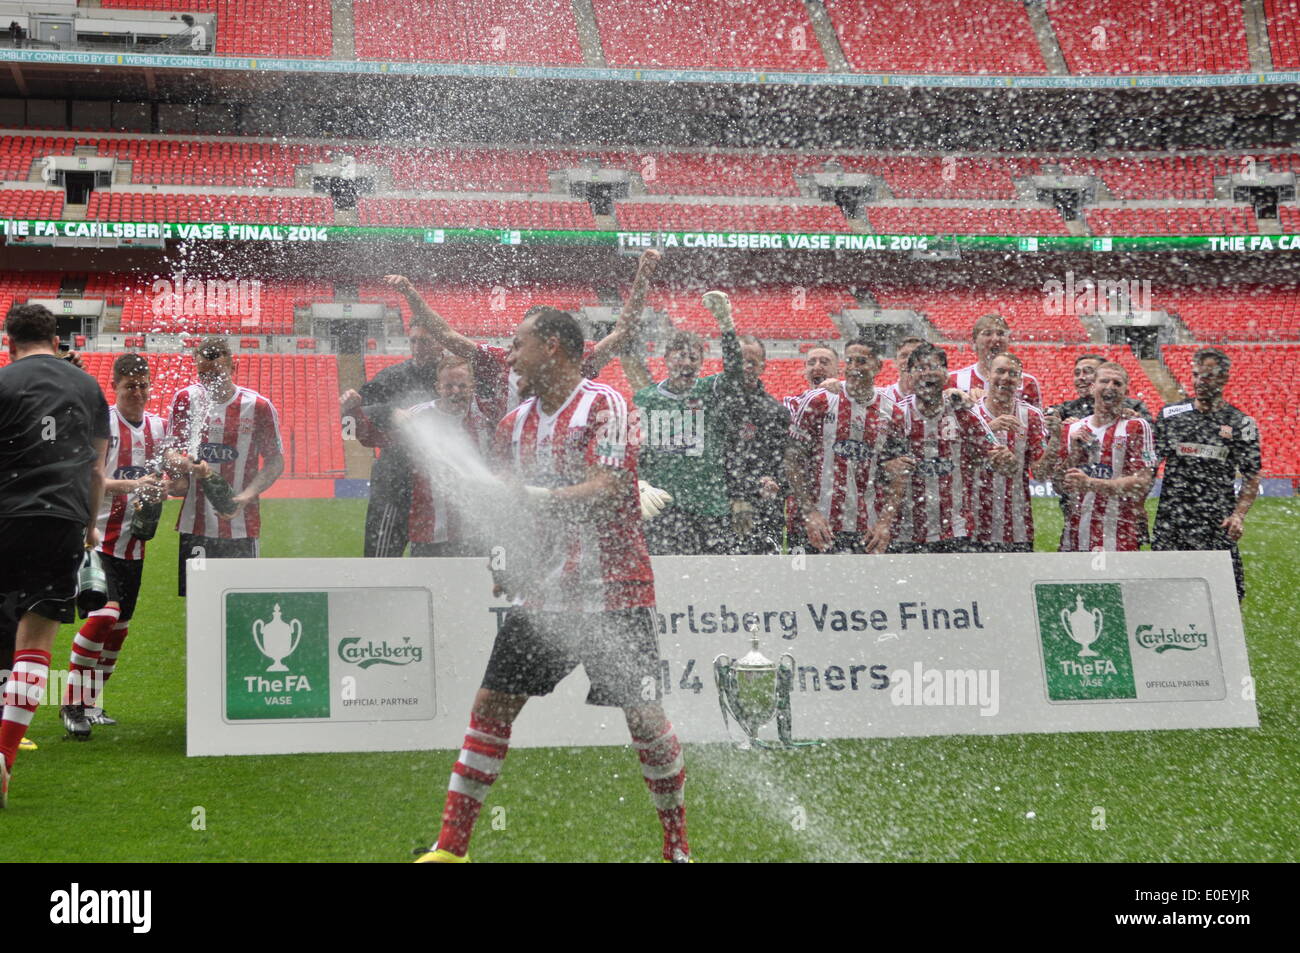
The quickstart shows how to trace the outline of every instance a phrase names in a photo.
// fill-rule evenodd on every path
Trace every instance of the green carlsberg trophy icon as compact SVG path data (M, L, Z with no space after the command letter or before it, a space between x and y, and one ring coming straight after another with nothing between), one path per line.
M1076 606L1074 610L1061 609L1060 620L1065 631L1071 639L1080 645L1079 657L1095 657L1099 654L1089 647L1100 638L1103 632L1103 614L1100 608L1087 609L1083 606L1083 595L1076 595Z
M290 670L282 661L294 652L301 640L302 634L302 624L297 618L287 623L281 616L281 607L277 602L273 609L273 616L269 623L257 618L253 623L252 632L255 643L264 656L272 660L272 664L268 667L267 672L286 672Z
M739 660L722 653L714 660L714 672L724 724L728 724L728 714L740 725L746 736L739 748L793 748L816 742L793 742L790 698L795 668L795 658L789 653L782 655L779 664L764 657L758 649L758 635L751 630L751 650ZM771 720L776 717L779 742L774 743L758 739L758 732Z

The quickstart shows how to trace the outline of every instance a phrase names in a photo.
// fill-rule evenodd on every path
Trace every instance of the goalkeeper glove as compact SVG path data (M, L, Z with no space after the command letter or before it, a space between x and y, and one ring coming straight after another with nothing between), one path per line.
M522 488L525 500L529 503L534 505L541 506L550 502L553 496L553 491L548 488L530 485L524 485Z
M744 537L751 535L754 531L755 521L755 509L752 504L744 500L733 500L731 504L732 518L732 530L736 535Z
M638 480L638 485L642 518L646 520L652 519L659 515L673 500L672 495L665 491L655 487L643 480Z
M732 315L732 306L729 298L723 291L708 291L703 297L702 303L711 313L720 330L725 333L735 331Z

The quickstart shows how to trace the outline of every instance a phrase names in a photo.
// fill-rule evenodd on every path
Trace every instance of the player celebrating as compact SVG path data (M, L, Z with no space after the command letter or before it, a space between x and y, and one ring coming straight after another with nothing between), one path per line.
M92 611L73 640L61 717L69 736L81 740L89 739L94 724L112 725L117 723L103 712L102 698L93 699L92 690L97 672L102 686L112 676L133 615L141 583L146 543L130 534L135 495L153 502L161 502L165 491L160 473L154 471L163 448L165 425L162 418L145 410L151 390L150 367L139 354L123 354L114 361L111 372L115 403L108 411L110 435L104 465L106 478L104 495L97 522L101 540L97 547L107 582L109 600L103 609Z
M976 362L951 374L947 387L958 389L969 394L972 400L978 400L986 394L993 359L1009 348L1011 338L1009 324L1002 315L991 313L982 316L973 324L972 338L977 358ZM1036 378L1024 372L1022 379L1021 391L1017 396L1038 408L1042 407L1041 388Z
M975 539L991 552L1033 552L1034 528L1029 482L1030 469L1042 459L1047 448L1049 436L1043 413L1036 407L1017 397L1022 381L1022 362L1018 356L1007 352L999 355L992 361L988 392L972 409L989 428L1000 443L1009 448L1016 458L1014 471L1007 473L997 472L989 462L974 474L972 482L972 509L976 526Z
M614 389L584 379L582 372L583 335L572 315L544 308L519 326L508 358L510 368L528 379L534 394L503 419L497 430L495 449L507 468L524 482L523 493L536 517L538 539L543 552L499 585L514 601L496 638L481 687L475 699L463 750L453 770L438 840L420 862L459 862L465 860L474 823L507 753L512 724L530 696L547 694L580 663L591 681L587 703L622 708L663 828L663 858L675 862L689 862L683 791L685 771L680 745L658 699L659 664L652 570L641 527L635 448L627 445L627 405Z
M1062 542L1062 551L1136 551L1140 547L1146 516L1143 502L1151 487L1156 461L1151 427L1143 418L1122 416L1128 385L1128 373L1120 364L1108 362L1098 366L1093 383L1094 414L1071 425L1061 438L1054 434L1048 457L1055 455L1054 474L1071 504Z
M380 449L380 455L372 464L364 532L363 555L367 558L393 558L402 556L408 545L407 527L412 503L411 462L404 447L388 439L387 429L394 414L434 399L437 395L437 378L442 350L430 321L423 314L413 313L407 331L412 359L381 369L358 390L349 390L340 396L340 412L355 424L357 441L363 446Z
M901 404L904 399L910 396L914 391L911 374L907 369L907 362L910 355L917 346L926 343L922 338L911 336L901 339L898 344L894 359L898 374L897 381L883 388L884 393L897 403Z
M859 340L846 346L843 393L815 390L804 396L792 426L787 471L803 517L808 542L818 550L840 553L883 553L888 546L893 522L908 482L905 466L892 473L885 468L890 461L901 461L906 453L903 413L890 398L873 387L881 362L874 345Z
M913 463L909 492L895 527L890 553L949 553L974 551L976 528L971 504L971 484L988 460L999 471L1010 475L1016 465L1012 450L1000 445L985 423L970 409L944 397L944 386L948 376L946 352L926 342L915 347L909 356L907 367L916 392L901 405L905 416L908 453Z
M408 530L412 557L474 556L483 554L485 547L464 524L458 512L451 506L445 487L435 486L427 472L422 471L417 461L412 459L412 500ZM438 399L410 408L409 417L417 422L423 414L436 414L456 421L467 433L472 444L483 457L487 455L494 426L482 411L473 395L473 383L468 363L453 357L443 361L438 372Z
M1231 363L1227 355L1215 348L1202 348L1193 355L1194 399L1168 405L1163 409L1155 427L1155 454L1165 462L1164 477L1156 515L1153 550L1226 550L1230 551L1239 599L1245 596L1244 572L1237 544L1243 533L1243 523L1260 490L1261 453L1260 434L1255 420L1223 400ZM1238 473L1242 479L1241 492L1235 495L1234 481Z
M730 545L730 503L727 490L717 388L722 376L698 377L705 353L705 342L692 332L675 332L663 350L668 376L658 384L650 383L649 373L639 355L626 355L621 361L629 381L637 388L633 399L638 409L642 439L638 470L649 487L669 494L673 503L645 525L647 545L653 555L726 554Z
M278 415L268 398L233 382L233 363L228 344L221 338L208 338L199 344L194 359L198 382L178 391L173 399L168 426L168 437L177 449L169 455L169 465L190 480L177 524L180 535L178 574L178 595L186 595L186 562L193 557L246 558L257 557L260 532L259 496L283 473L284 465ZM220 514L209 500L202 481L212 472L220 473L235 493L229 510ZM187 456L196 450L197 462Z
M839 389L840 358L833 346L823 341L818 341L808 349L805 355L803 375L809 386L803 393L783 398L783 403L793 419L804 399L817 389L825 389L836 394Z

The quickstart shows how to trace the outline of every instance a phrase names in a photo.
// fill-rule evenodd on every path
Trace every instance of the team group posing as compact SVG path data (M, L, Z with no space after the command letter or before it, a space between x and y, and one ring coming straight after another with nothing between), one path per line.
M622 708L663 830L663 859L688 863L682 749L660 703L651 553L775 553L782 543L832 553L1029 552L1034 540L1029 478L1054 481L1066 516L1061 551L1135 550L1148 539L1144 502L1160 461L1166 465L1152 548L1229 550L1244 595L1237 539L1259 488L1259 432L1254 420L1222 401L1230 360L1212 348L1195 354L1195 399L1166 406L1155 420L1129 396L1124 367L1087 355L1074 366L1078 398L1044 413L1038 383L1009 349L1009 327L997 314L982 317L973 330L977 363L950 373L944 350L917 339L904 340L897 351L898 383L876 388L883 357L870 341L848 341L841 355L820 343L806 353L807 392L779 403L762 388L763 344L736 333L727 296L711 291L703 300L722 332L723 373L701 379L705 342L679 331L665 345L666 379L655 384L635 348L636 325L658 255L644 254L628 301L609 336L591 345L571 314L548 307L528 311L508 351L473 342L450 327L402 276L385 279L410 303L412 360L385 370L340 401L360 440L382 449L373 472L365 539L366 556L480 554L491 541L477 538L399 440L403 422L429 413L451 417L515 487L529 546L525 568L494 574L494 589L513 603L497 635L447 793L440 834L421 861L462 862L480 809L508 751L512 724L530 696L547 694L580 663L591 681L588 703ZM265 398L232 382L229 349L215 338L196 352L199 385L178 392L167 425L146 412L149 370L142 357L127 354L114 365L115 408L93 409L93 462L70 486L105 477L103 510L85 534L105 558L112 602L88 619L74 641L69 692L111 672L133 609L145 545L122 534L130 496L154 485L182 495L181 595L187 557L257 556L257 498L283 470L276 413ZM3 783L43 689L57 621L71 621L70 595L31 585L7 599L20 627L0 732ZM85 735L102 711L84 691L63 709L69 732ZM617 390L591 380L616 355L636 390L632 414ZM214 464L236 492L228 510L219 514L205 496L203 479ZM165 477L154 464L162 443L170 445ZM0 371L0 410L7 396L5 375L25 360ZM19 495L0 478L0 496Z

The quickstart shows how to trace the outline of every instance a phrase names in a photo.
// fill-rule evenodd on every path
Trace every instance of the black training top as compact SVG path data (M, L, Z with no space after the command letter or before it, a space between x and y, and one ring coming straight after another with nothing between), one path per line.
M389 430L393 408L405 409L437 398L438 361L419 366L413 359L382 369L359 389L363 402L363 412L379 430ZM383 448L373 466L370 480L372 498L381 498L388 502L403 503L411 491L410 463L404 448L395 442Z
M91 517L89 499L92 466L96 456L91 440L109 438L108 406L98 383L87 373L53 354L34 354L0 368L0 514L6 517L42 516L88 523Z
M1166 462L1156 519L1157 532L1164 528L1179 531L1201 530L1217 527L1232 511L1236 503L1234 483L1236 475L1253 476L1261 471L1261 451L1258 427L1254 419L1227 403L1211 413L1198 411L1191 400L1165 406L1156 422L1155 441L1157 455Z

